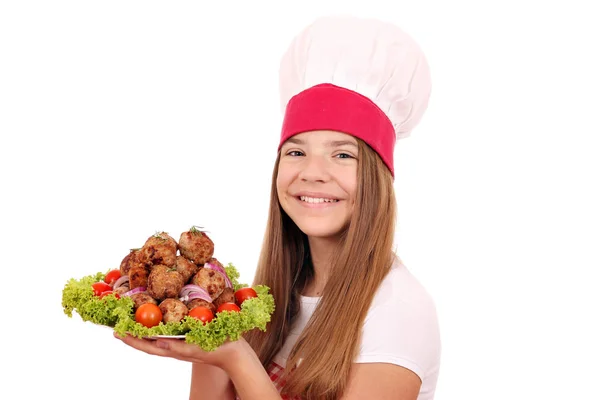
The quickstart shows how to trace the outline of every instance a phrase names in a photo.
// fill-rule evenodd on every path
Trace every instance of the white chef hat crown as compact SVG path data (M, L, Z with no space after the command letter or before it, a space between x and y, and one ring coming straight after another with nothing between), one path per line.
M280 70L280 103L285 114L279 148L289 137L307 130L324 129L338 130L359 137L373 147L393 173L393 150L396 140L407 137L420 121L428 105L431 89L430 70L426 59L418 44L405 32L393 24L374 19L345 16L327 16L318 19L304 29L294 38L281 59ZM356 108L363 109L364 112L355 113ZM321 94L308 93L317 89ZM352 114L359 114L353 121ZM374 110L373 103L379 110ZM307 101L312 104L306 107Z

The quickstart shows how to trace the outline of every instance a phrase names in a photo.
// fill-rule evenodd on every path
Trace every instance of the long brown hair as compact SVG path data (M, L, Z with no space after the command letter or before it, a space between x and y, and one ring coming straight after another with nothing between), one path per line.
M356 356L360 343L361 328L375 293L393 263L393 244L396 214L396 202L391 174L377 154L361 140L357 139L359 146L358 158L357 191L354 208L348 228L342 233L335 256L331 263L332 269L321 299L314 313L290 354L283 377L286 382L282 392L293 396L299 395L307 399L336 399L342 395L348 380L352 364ZM265 332L253 331L246 335L247 340L256 352L265 368L281 348L300 306L300 292L306 282L310 281L313 273L307 236L301 231L282 209L278 200L276 186L279 161L278 156L273 172L269 215L263 244L253 285L262 284L270 286L277 307Z

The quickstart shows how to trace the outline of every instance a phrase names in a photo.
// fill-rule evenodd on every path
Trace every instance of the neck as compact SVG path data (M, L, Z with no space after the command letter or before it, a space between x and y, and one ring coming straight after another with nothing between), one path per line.
M331 257L337 245L337 240L330 238L318 238L310 237L308 238L310 249L310 253L314 271L314 276L312 280L306 283L306 287L303 294L307 296L318 296L322 295L323 289L327 281L330 274L331 262Z

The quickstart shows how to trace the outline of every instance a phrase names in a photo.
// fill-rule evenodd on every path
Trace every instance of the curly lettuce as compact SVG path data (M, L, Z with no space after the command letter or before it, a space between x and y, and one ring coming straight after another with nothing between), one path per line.
M253 287L257 293L258 297L243 301L240 312L226 311L217 314L213 320L206 324L188 315L180 322L161 323L156 326L148 328L135 321L134 306L133 301L128 297L123 297L119 299L112 295L106 296L101 299L93 294L92 284L104 279L105 273L98 273L94 275L86 276L79 280L71 279L67 282L63 290L62 302L63 310L67 316L72 317L73 311L77 312L83 320L98 324L112 327L116 333L122 336L128 334L140 338L160 335L171 336L185 335L186 342L198 345L206 351L213 351L227 340L238 340L244 332L254 329L259 329L266 332L266 327L275 309L274 299L267 286L259 285ZM239 272L230 262L225 268L227 274L236 290L249 286L238 282Z
M204 325L199 321L191 317L185 317L190 329L186 336L186 342L196 344L208 351L212 351L224 343L228 338L233 341L238 340L243 333L256 328L266 332L266 325L270 320L275 308L274 300L272 295L268 293L268 287L260 285L253 287L257 293L258 297L244 301L241 306L241 311L223 311L209 323Z

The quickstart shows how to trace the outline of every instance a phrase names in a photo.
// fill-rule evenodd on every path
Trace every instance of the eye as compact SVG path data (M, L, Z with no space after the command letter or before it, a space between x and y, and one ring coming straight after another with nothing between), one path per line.
M355 158L355 157L347 153L338 153L340 154L336 154L335 157L345 159Z
M286 153L286 155L294 157L302 156L304 154L300 151L296 150L291 150Z

